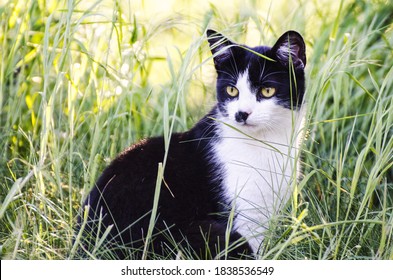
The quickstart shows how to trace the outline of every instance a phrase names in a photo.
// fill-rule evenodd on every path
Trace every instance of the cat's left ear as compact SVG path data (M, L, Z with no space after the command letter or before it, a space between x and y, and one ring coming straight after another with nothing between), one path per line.
M220 63L228 58L232 55L230 48L235 44L221 34L213 30L209 29L206 31L207 35L207 39L209 43L211 51L214 57L214 61L216 66L220 64Z
M298 32L294 31L287 31L277 40L276 44L272 47L272 52L275 53L276 57L281 64L288 66L291 60L296 70L297 69L303 69L306 65L306 49L304 41L302 37Z

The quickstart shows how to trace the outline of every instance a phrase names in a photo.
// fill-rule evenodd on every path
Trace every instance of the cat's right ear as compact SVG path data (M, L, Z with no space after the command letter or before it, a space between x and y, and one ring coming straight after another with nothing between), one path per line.
M273 54L274 52L279 62L287 67L291 61L296 69L303 69L306 65L306 47L303 39L301 35L296 31L290 30L285 33L278 39L276 43L272 48Z
M206 31L207 35L207 39L209 43L211 52L212 52L215 64L217 66L223 61L230 57L232 53L230 49L234 44L224 36L221 34L213 30L209 29Z

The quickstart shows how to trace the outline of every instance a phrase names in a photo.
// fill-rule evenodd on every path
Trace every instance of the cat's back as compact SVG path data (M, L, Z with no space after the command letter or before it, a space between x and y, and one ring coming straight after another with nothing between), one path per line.
M201 139L198 139L195 129L184 133L176 133L171 136L169 143L166 143L163 137L150 138L133 145L120 154L104 171L86 200L86 204L93 208L90 215L97 216L99 209L108 215L107 225L115 221L110 217L116 217L117 224L121 226L128 226L130 222L147 216L153 206L159 162L164 164L164 174L161 186L159 204L160 216L167 221L178 223L206 215L217 210L214 201L217 195L212 187L212 167L208 162L208 149Z

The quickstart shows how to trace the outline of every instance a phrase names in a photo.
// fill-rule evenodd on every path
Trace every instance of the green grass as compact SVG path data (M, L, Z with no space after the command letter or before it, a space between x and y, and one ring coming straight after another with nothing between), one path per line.
M218 1L195 3L179 1L172 7L158 9L154 0L130 4L126 1L51 1L35 0L25 1L9 0L0 6L0 217L0 253L2 259L66 259L70 257L76 217L82 202L102 170L119 151L142 138L154 135L169 136L172 131L184 131L193 125L214 103L214 70L203 32L207 26L215 28L233 39L250 45L274 43L276 38L288 29L299 30L306 39L308 56L307 77L308 133L303 149L303 178L296 186L293 197L279 219L272 222L265 241L261 259L393 259L393 23L393 5L388 1L299 1L284 5L285 1L234 1L224 7Z

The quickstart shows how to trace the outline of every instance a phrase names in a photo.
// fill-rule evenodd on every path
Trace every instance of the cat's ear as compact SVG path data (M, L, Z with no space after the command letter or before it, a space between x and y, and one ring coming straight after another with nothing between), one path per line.
M296 70L297 69L303 69L306 65L306 49L304 41L302 37L298 32L294 31L287 31L277 40L276 44L272 47L272 52L275 53L276 57L281 64L288 66L291 60Z
M216 66L228 58L232 55L232 53L229 48L235 44L231 42L231 41L221 34L213 30L209 29L206 31L207 35L207 39L209 43L211 51L214 57L214 61L216 65Z

